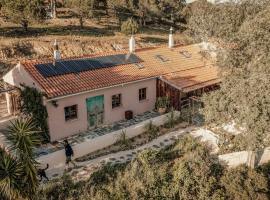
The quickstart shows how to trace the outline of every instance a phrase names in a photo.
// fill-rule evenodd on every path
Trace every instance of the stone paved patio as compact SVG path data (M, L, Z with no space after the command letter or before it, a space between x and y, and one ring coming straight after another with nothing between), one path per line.
M89 130L73 136L68 138L70 144L73 145L81 143L85 141L93 139L97 137L105 135L115 131L120 130L139 123L149 119L154 118L160 115L159 113L152 111L148 112L146 112L142 114L134 116L134 118L130 120L124 120L114 123L110 125L105 125L101 127L97 128L93 130ZM35 149L35 156L38 157L40 156L49 154L59 150L62 150L64 148L63 141L62 139L61 141L59 141L54 144L47 144Z

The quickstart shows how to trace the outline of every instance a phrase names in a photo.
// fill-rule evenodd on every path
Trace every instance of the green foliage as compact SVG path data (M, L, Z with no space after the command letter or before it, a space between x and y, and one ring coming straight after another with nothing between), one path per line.
M94 1L96 0L67 0L66 4L68 8L69 7L73 9L73 10L76 14L79 20L81 28L83 28L84 20L84 18L88 18L92 16L93 16L94 6L96 2Z
M132 35L137 33L138 32L138 28L139 28L137 23L134 19L130 18L127 21L123 22L121 28L121 32L127 35Z
M240 166L240 167L226 171L221 179L221 185L225 188L227 197L229 198L225 198L230 200L239 199L257 199L264 200L268 199L269 192L267 189L268 185L267 183L267 179L264 175L257 172L244 166Z
M269 52L268 48L270 44L269 36L270 16L269 0L258 1L246 0L236 4L232 3L215 5L202 2L198 5L188 21L190 26L189 30L191 34L200 40L206 40L212 37L219 37L223 42L223 49L217 57L218 64L221 68L221 75L223 79L220 90L208 94L203 97L205 107L202 111L205 117L206 122L219 124L228 123L234 121L241 127L245 129L244 135L250 149L262 148L269 143L270 135L269 136L270 124L270 81Z
M30 116L33 120L33 121L37 128L41 129L43 140L44 138L44 142L48 142L50 140L49 138L47 120L48 116L46 107L43 104L43 95L37 89L25 86L24 85L24 89L21 91L22 105L21 110L26 116Z
M18 119L8 127L7 132L8 133L7 138L11 143L10 150L13 156L4 149L0 148L0 190L2 195L4 199L12 199L20 197L27 198L32 198L33 195L35 195L38 188L39 183L37 177L37 172L36 167L38 163L35 160L33 156L33 150L34 146L40 144L40 141L36 135L39 131L36 129L35 125L31 119Z
M75 184L71 178L70 175L64 174L62 178L55 180L54 181L42 186L42 188L40 191L40 193L33 199L41 200L45 200L49 199L54 200L63 199L67 199L68 197L74 199L78 199L77 197L83 193L83 188L82 186L86 183L82 182L79 182Z
M33 148L40 144L40 139L39 135L40 131L36 130L36 126L32 119L30 118L20 118L15 120L15 122L9 122L11 123L8 127L6 133L7 131L7 139L12 145L12 150L14 150L18 151L18 154L22 154L21 156L33 157Z
M157 126L153 125L153 122L151 121L147 124L146 124L144 128L146 133L148 136L149 141L157 137L158 135L159 128Z
M131 143L129 139L128 139L126 135L126 131L122 131L121 134L120 134L118 139L117 142L121 147L124 151L124 149L129 149L131 147Z
M169 106L170 100L169 102L169 97L165 96L163 97L158 97L157 101L156 102L156 106L155 104L156 108L168 108Z
M14 199L18 197L22 192L22 190L21 186L23 185L22 181L23 173L23 167L19 161L15 158L10 155L6 150L1 147L0 148L0 195L1 199L6 199L4 198L10 199Z
M240 167L233 169L227 168L218 162L218 157L210 153L208 147L202 144L197 140L190 136L181 138L177 143L160 151L150 150L146 150L142 152L130 163L111 166L107 165L93 174L85 184L79 183L83 194L74 197L73 195L63 196L67 199L96 199L94 200L150 199L174 200L181 199L186 200L195 199L201 200L210 199L214 200L237 199L265 199L269 193L267 179L264 174L268 172L267 167L263 170L258 171L244 167ZM79 186L75 184L69 190L72 191ZM51 199L59 199L58 195Z
M176 124L176 120L175 116L174 109L172 108L168 116L166 117L168 118L166 123L165 126L167 126L169 128L174 128L175 124Z
M24 29L26 31L28 30L28 26L30 22L37 21L45 19L46 15L46 13L44 5L44 1L40 0L4 0L3 6L3 10L8 19L13 22L21 25Z

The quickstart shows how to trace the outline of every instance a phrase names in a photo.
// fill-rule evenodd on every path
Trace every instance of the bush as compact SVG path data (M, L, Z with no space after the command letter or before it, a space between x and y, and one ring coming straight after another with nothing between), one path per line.
M130 17L127 21L123 22L121 28L121 32L127 35L132 35L137 33L138 31L138 29L139 27L137 22L131 18Z
M158 135L159 128L157 126L153 125L152 121L149 122L149 123L145 125L144 130L145 128L145 133L147 134L148 138L149 141L157 137Z
M59 188L55 189L54 198L47 194L51 199L61 199L59 195L59 191L64 193L61 197L67 199L92 199L99 200L122 199L139 199L143 200L150 199L177 200L177 199L188 200L192 199L203 200L207 199L212 200L255 199L266 200L269 193L267 179L264 174L264 170L268 172L269 166L259 171L242 166L234 169L227 168L224 165L220 164L216 155L210 154L209 148L190 136L182 137L176 144L159 151L149 149L139 153L135 159L129 164L107 165L93 174L85 185L71 184L71 188L67 192L66 187L63 183L58 185ZM73 192L76 187L81 192L75 197Z

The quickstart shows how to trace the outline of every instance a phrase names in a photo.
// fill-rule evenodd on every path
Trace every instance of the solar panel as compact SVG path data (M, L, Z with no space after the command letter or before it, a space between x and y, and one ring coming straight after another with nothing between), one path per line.
M54 64L55 63L47 63L39 64L35 65L36 68L42 76L47 77L62 75L72 73L77 73L85 71L98 69L103 68L112 67L120 65L129 64L133 64L142 62L142 60L137 56L133 54L117 54L119 55L114 55L106 56L91 58L72 60L59 61Z

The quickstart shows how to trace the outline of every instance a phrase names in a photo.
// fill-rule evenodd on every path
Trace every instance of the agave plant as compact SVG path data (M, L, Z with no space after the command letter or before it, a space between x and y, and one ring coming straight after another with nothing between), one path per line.
M12 199L17 196L31 198L35 193L37 189L38 185L37 172L36 167L38 163L35 161L34 157L33 150L35 146L41 143L40 137L38 135L40 131L36 129L36 125L33 122L31 118L20 118L12 122L6 131L7 137L11 144L10 151L13 156L9 155L6 151L2 150L1 153L0 169L1 173L0 191L6 191L2 193L5 198Z
M22 187L22 178L24 173L22 164L19 162L17 158L10 155L4 148L0 147L0 198L3 199L5 198L10 199L14 199L21 195Z
M36 125L31 118L20 118L15 120L15 122L11 122L7 129L7 140L10 141L12 150L18 151L17 153L22 156L24 157L22 158L28 157L32 158L33 156L33 148L41 143L41 139L39 135L40 131L36 129Z

